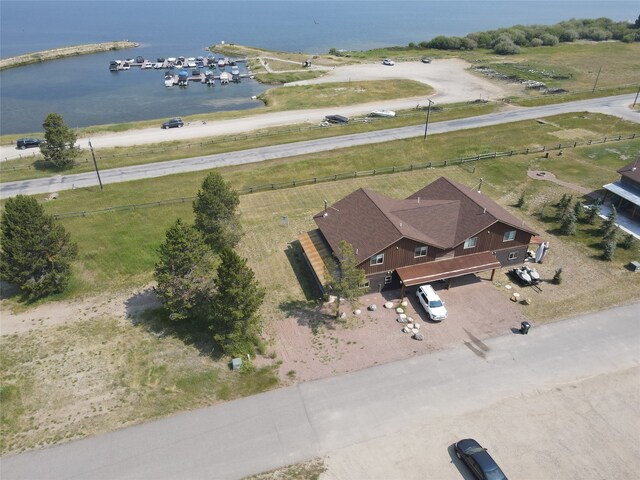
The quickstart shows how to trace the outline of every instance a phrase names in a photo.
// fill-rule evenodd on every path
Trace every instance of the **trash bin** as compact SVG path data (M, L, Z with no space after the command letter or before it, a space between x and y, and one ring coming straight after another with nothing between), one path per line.
M525 335L529 333L528 332L530 328L531 325L528 322L524 321L525 322L521 322L521 328L520 330L521 334Z

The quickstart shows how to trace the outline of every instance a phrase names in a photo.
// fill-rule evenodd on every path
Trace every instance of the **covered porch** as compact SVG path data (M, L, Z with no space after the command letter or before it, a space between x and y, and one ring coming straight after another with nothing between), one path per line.
M449 289L453 278L476 273L492 270L491 280L493 280L496 268L500 268L501 264L491 252L483 252L475 254L462 256L399 268L395 270L400 279L401 285L401 298L405 296L405 288L448 278L447 289Z

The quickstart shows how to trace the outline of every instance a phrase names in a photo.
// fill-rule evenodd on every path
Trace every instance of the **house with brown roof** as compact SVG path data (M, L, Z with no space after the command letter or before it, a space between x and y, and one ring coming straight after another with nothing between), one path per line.
M524 262L531 238L535 233L519 219L480 192L442 177L403 200L393 199L367 189L360 188L314 216L318 228L300 236L299 240L307 260L319 285L324 286L325 260L339 248L339 243L344 240L351 244L360 267L366 272L366 283L363 287L364 291L378 291L404 288L489 270Z
M612 195L612 204L615 205L617 210L621 212L627 212L629 216L633 219L640 215L640 156L636 160L616 171L622 176L619 181L604 185L604 187L607 191L603 200L605 200L610 192Z

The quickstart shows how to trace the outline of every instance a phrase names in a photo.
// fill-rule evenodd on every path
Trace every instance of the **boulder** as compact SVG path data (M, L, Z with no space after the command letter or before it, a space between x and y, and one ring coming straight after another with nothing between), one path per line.
M344 311L340 313L339 318L342 319L346 318L346 311L345 313Z
M411 337L415 339L415 340L422 341L424 340L424 335L422 333L416 332L418 333L413 333L415 334Z
M397 320L398 323L407 323L407 319L405 317L399 316L398 316L396 320Z
M404 313L404 309L401 307L397 307L396 309L396 313L400 314Z
M333 295L329 295L327 302L328 303L333 303L337 300L337 296Z
M377 308L376 304L372 304L368 306L368 310L371 311L376 311L377 309Z
M408 302L405 298L401 303L400 305L403 307L404 307L408 306Z
M361 310L359 309L357 309L353 311L354 316L355 315L359 315L361 314Z
M406 326L401 330L405 333L410 333L411 331L410 327L409 329L408 326Z
M386 302L384 305L385 308L390 309L394 307L393 302Z
M416 323L413 324L415 329L419 329L420 328L420 324L416 322Z

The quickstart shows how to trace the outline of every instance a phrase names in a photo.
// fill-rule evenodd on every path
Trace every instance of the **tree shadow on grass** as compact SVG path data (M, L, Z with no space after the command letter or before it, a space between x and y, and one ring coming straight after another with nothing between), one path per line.
M289 262L298 282L302 289L307 301L315 300L322 297L322 293L314 278L309 266L304 257L301 246L299 241L295 240L289 244L285 252L285 254Z
M194 346L203 356L209 356L216 360L222 358L224 354L221 347L214 341L212 333L204 323L189 320L177 321L170 320L168 313L157 298L152 288L148 288L127 299L125 303L127 315L133 325L140 326L150 333L157 337L171 336L178 339L186 345Z

